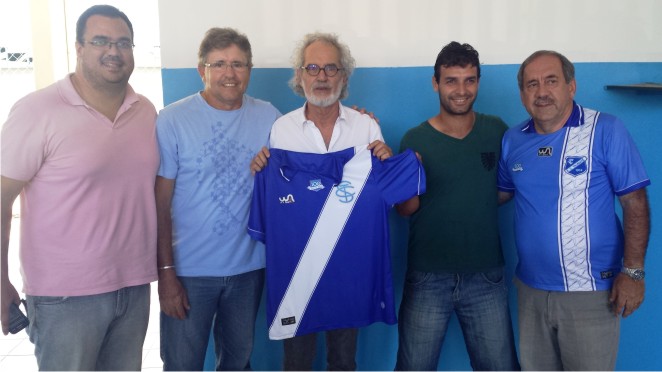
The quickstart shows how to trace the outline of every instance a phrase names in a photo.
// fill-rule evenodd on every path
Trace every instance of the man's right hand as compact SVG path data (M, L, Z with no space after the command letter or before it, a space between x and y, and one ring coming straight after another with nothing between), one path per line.
M190 307L186 291L178 279L174 270L170 269L165 270L160 270L158 284L158 290L160 306L161 310L167 315L177 319L184 320Z
M2 331L5 336L9 333L10 305L13 301L13 303L20 304L20 297L14 286L10 282L8 279L3 279L2 282L1 295L0 293L1 299L0 316L2 327Z
M251 162L250 166L251 174L255 174L257 172L261 171L267 164L269 156L270 158L270 153L267 147L262 147L261 151L255 156Z
M27 182L1 176L0 183L0 219L1 223L0 230L0 294L0 319L3 334L7 335L9 330L9 322L10 318L9 309L12 302L18 304L20 303L20 297L14 286L10 283L8 271L9 267L8 262L8 256L12 215L12 207L16 199Z

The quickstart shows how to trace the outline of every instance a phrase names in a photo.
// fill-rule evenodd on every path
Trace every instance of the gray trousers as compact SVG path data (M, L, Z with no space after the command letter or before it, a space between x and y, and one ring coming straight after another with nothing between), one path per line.
M349 328L345 329L339 329L323 332L326 337L327 365L327 370L332 371L351 371L356 370L356 364L355 359L357 344L358 329L354 328ZM284 364L283 369L286 371L309 371L313 369L313 364L316 354L318 333L316 333L284 339Z
M599 370L603 371L614 370L618 350L620 330L620 318L612 313L608 300L610 291L566 292L538 290L530 287L516 278L515 282L518 290L518 312L520 363L523 370Z

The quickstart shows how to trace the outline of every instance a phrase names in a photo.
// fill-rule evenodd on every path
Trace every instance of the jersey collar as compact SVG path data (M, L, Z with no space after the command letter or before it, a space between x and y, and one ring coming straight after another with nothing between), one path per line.
M564 127L577 127L585 124L585 120L582 107L573 100L573 108L572 112L570 116L564 125ZM530 118L527 122L525 126L523 127L522 132L532 133L536 133L534 122L533 118Z
M354 149L347 149L337 153L337 156L326 156L326 154L320 154L308 153L304 156L296 155L299 153L284 151L275 156L280 156L280 170L281 176L289 182L298 172L303 172L320 175L324 175L332 180L334 184L338 184L342 181L344 165L353 157Z

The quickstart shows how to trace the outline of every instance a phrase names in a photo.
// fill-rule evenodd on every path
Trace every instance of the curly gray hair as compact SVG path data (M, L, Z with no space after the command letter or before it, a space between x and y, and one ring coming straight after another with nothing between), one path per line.
M339 53L340 63L347 80L342 89L339 99L345 99L348 95L349 78L355 69L355 61L347 45L339 41L338 36L334 34L317 32L306 34L295 50L292 57L292 65L294 70L294 74L288 84L296 94L305 97L305 93L301 84L300 74L304 61L304 56L306 48L316 41L320 41L331 45L337 49Z

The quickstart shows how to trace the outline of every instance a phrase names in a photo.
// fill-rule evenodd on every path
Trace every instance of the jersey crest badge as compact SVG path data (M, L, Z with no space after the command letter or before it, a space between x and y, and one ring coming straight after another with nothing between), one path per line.
M354 186L348 181L343 181L337 185L335 193L341 203L351 203L354 198L355 192L353 192Z
M309 185L307 188L308 190L315 191L319 191L325 188L322 183L321 179L317 179L313 180L309 180Z
M573 176L578 176L583 174L587 172L588 168L587 157L583 156L566 156L564 163L564 171L569 174Z

